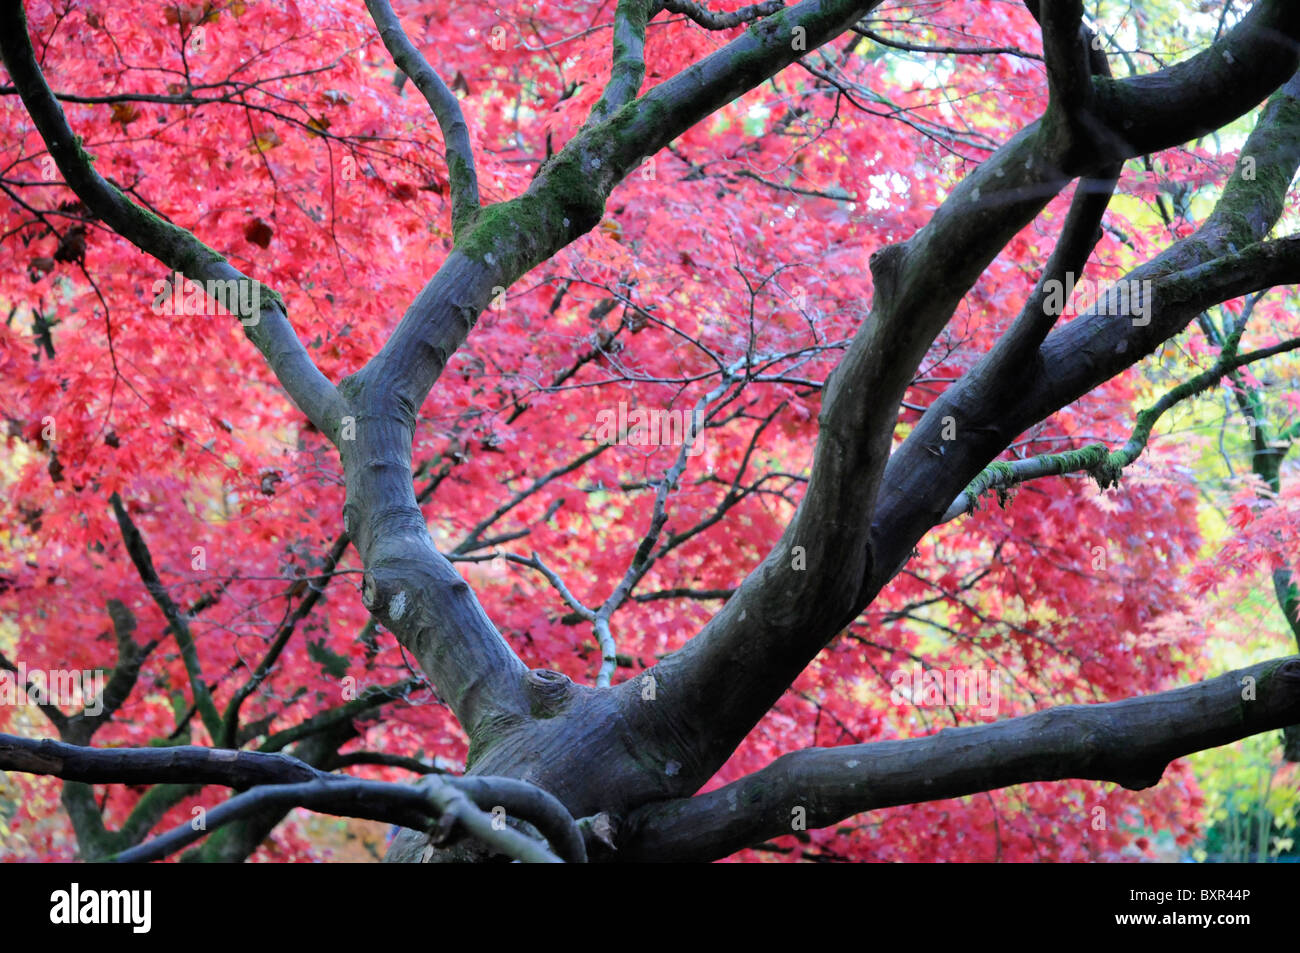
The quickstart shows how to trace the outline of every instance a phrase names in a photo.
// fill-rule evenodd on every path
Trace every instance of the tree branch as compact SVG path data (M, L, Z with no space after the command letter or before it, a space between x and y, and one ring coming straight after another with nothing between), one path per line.
M873 537L881 561L863 596L869 599L905 562L917 541L942 518L951 503L1020 433L1132 365L1181 330L1208 305L1295 279L1297 240L1261 241L1281 215L1289 183L1300 165L1300 76L1293 76L1268 102L1215 209L1198 230L1116 282L1139 292L1146 314L1117 321L1108 307L1092 310L1047 335L1036 349L1025 351L1056 320L1032 300L1010 331L975 366L937 398L890 460L884 476ZM956 440L944 439L945 426L955 426Z
M691 735L683 742L681 788L693 790L708 779L817 652L861 612L966 484L1024 428L997 425L975 434L965 415L957 415L963 447L956 461L952 444L941 439L942 417L933 406L898 452L890 454L898 407L923 358L970 288L998 253L1072 177L1112 169L1118 160L1195 135L1207 113L1202 100L1212 100L1216 122L1243 113L1294 73L1299 60L1300 6L1261 0L1233 31L1205 51L1157 75L1131 80L1093 79L1108 129L1144 126L1154 110L1158 133L1090 143L1055 135L1050 122L1028 126L959 184L925 226L904 243L879 250L871 258L874 292L872 312L824 387L812 476L794 519L775 547L699 634L653 669L660 703L635 708L635 686L626 687L629 708L660 722L658 730ZM1169 310L1181 313L1210 287L1226 297L1285 280L1292 264L1288 243L1279 241L1245 258L1229 255L1203 270L1192 269L1167 286ZM1128 322L1075 320L1059 332L1076 338L1055 375L1037 374L1043 388L1061 394L1061 377L1078 373L1078 366L1121 358L1105 380L1154 346L1158 318L1137 330L1153 343L1110 353L1097 340L1076 340L1085 333L1127 337ZM967 374L967 397L984 415L1025 416L1024 372L1005 383L982 372ZM935 493L956 475L962 480L935 502ZM971 470L962 471L968 453L985 457ZM1074 398L1100 381L1090 373ZM707 723L708 733L686 727ZM1014 385L1008 396L995 389Z
M676 14L683 15L704 28L711 30L723 30L730 29L777 12L785 7L784 0L769 0L739 8L735 11L719 13L707 9L704 5L693 0L662 0L657 5L659 9Z
M586 858L584 840L573 818L553 795L522 780L490 777L428 777L415 786L361 780L332 775L286 755L196 747L99 749L0 734L0 769L53 776L89 784L218 784L238 789L253 788L207 813L205 826L197 831L188 824L116 856L119 861L143 861L161 858L224 826L267 811L281 811L300 806L327 813L424 826L426 820L451 817L451 823L462 823L470 833L507 855L535 861L553 859L530 838L495 823L483 810L498 808L535 826L566 861L583 862Z
M116 784L135 785L168 783L217 784L240 789L267 784L281 784L314 779L320 772L299 760L283 754L188 746L133 748L92 748L46 739L38 740L0 734L0 768L91 784Z
M993 55L1004 54L1017 56L1022 58L1041 61L1044 57L1022 50L1017 47L962 47L950 45L930 45L913 43L885 36L872 29L858 25L853 27L854 32L880 45L908 52L948 55Z
M211 738L216 741L222 738L222 721L202 673L201 665L188 620L171 598L158 575L143 537L129 515L119 495L115 492L110 499L128 554L147 590L164 615L174 635L188 675L196 707Z
M1084 39L1082 20L1083 11L1082 0L1055 0L1046 4L1039 17L1041 25L1049 88L1053 106L1067 116L1075 116L1089 105L1092 95L1091 73L1088 46Z
M1154 425L1164 413L1181 402L1209 390L1237 369L1278 354L1300 349L1300 337L1242 355L1235 353L1242 331L1238 328L1213 366L1169 391L1152 406L1140 412L1132 435L1119 450L1111 452L1102 444L1060 453L1040 455L1020 460L990 464L958 497L943 515L940 522L947 522L973 510L982 494L991 490L1002 491L1029 480L1075 472L1086 472L1094 477L1102 489L1118 484L1121 471L1136 460L1148 443ZM1300 262L1294 276L1300 281Z
M1075 778L1113 782L1135 791L1158 783L1166 766L1176 758L1294 723L1300 716L1300 657L1292 656L1234 671L1205 682L1157 694L1103 704L1063 706L989 724L947 729L926 737L800 751L785 755L756 773L697 797L648 805L632 814L618 837L618 861L709 861L792 831L793 811L804 808L809 829L828 826L858 813L898 805L965 796L1017 784Z
M301 783L259 787L233 797L207 813L204 826L196 829L189 822L109 859L119 862L135 863L159 860L227 825L262 814L304 807L321 813L382 821L421 828L436 820L443 839L448 838L456 825L462 825L467 831L500 852L528 863L562 862L533 839L508 827L496 828L491 817L475 807L465 795L435 776L428 776L413 787L326 775L318 779Z
M60 737L69 742L77 744L88 744L98 730L110 721L134 689L142 666L160 640L154 639L141 646L133 637L137 619L120 600L110 599L107 604L117 644L117 661L98 701L99 712L92 714L86 709L68 719L66 726L60 730Z
M301 621L307 617L322 597L325 589L334 577L333 572L347 548L349 540L345 534L335 540L326 556L320 573L307 580L307 591L293 611L276 632L263 658L246 682L237 689L228 703L222 718L222 735L213 741L222 746L234 746L237 742L239 723L239 713L243 703L267 677Z
M381 38L397 67L411 79L430 107L443 134L451 189L453 235L480 209L480 198L470 136L458 99L407 36L388 0L366 0L366 6L378 29Z
M618 0L615 13L612 41L612 67L610 79L600 99L593 108L588 123L600 123L638 95L645 75L645 39L648 20L653 14L653 0Z

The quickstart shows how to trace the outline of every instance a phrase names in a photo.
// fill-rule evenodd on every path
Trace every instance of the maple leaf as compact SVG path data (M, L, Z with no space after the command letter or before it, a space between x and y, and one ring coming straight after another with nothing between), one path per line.
M269 247L273 234L273 230L271 226L260 218L256 218L249 221L244 227L244 237L250 242L264 249Z
M255 153L268 151L282 145L282 140L278 132L273 129L268 129L257 134L249 145L249 151Z
M140 117L140 110L134 103L128 102L116 102L111 105L111 112L113 120L120 123L125 127Z

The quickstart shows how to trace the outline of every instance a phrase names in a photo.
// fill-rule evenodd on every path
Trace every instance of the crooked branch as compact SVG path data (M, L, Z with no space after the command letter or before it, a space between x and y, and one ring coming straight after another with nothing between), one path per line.
M195 747L99 749L0 734L0 768L94 784L217 784L247 790L207 813L204 826L196 831L189 823L117 855L114 860L136 862L160 859L226 825L266 811L303 807L329 814L358 817L423 828L436 821L445 840L457 825L502 853L529 862L586 861L585 840L571 815L553 795L527 782L508 778L427 776L415 785L371 781L330 774L284 754ZM496 808L533 825L551 844L558 858L531 837L503 825L494 815Z
M802 807L809 829L827 826L859 813L905 804L964 796L1022 783L1078 778L1113 782L1134 790L1156 785L1171 760L1265 731L1280 729L1300 718L1300 655L1262 663L1172 691L1101 704L1063 706L989 724L947 729L926 737L798 751L783 756L758 772L703 795L648 805L632 814L618 835L618 860L708 861L792 831L792 815Z

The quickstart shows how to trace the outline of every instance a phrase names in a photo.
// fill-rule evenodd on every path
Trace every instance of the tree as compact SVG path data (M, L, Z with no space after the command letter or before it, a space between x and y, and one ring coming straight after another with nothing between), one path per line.
M244 859L271 836L281 857L309 849L283 818L295 806L404 824L389 859L713 860L753 846L810 857L1104 858L1147 847L1142 826L1192 838L1198 794L1178 757L1300 722L1300 658L1289 655L1201 681L1203 629L1149 637L1213 583L1214 556L1201 562L1193 443L1158 438L1170 417L1225 382L1278 421L1250 435L1259 477L1222 559L1268 560L1292 625L1294 496L1261 460L1297 413L1255 376L1300 345L1281 287L1300 281L1300 240L1276 236L1300 156L1300 9L1282 0L1214 4L1179 35L1155 2L1124 16L1108 4L970 2L916 5L822 0L709 9L691 0L630 0L535 13L531 5L341 3L120 5L4 1L0 11L7 130L3 361L11 460L1 597L19 632L7 684L32 696L60 740L0 736L0 767L28 774L26 819L55 778L82 856L161 857L202 838L198 859ZM906 804L887 833L843 819ZM1146 49L1150 30L1190 50L1171 65ZM33 832L33 849L57 856L58 838ZM243 792L210 811L216 784Z

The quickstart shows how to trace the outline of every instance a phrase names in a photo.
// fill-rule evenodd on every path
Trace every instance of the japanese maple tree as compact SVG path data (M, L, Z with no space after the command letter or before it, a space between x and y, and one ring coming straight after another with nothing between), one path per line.
M1196 601L1228 575L1268 574L1277 607L1300 637L1295 538L1300 499L1285 453L1300 435L1299 325L1286 287L1300 281L1289 186L1300 163L1300 8L1286 0L1204 3L1190 18L1160 2L763 0L500 3L1 0L0 355L0 649L0 768L22 797L5 857L159 857L305 859L317 852L291 813L297 807L402 824L389 859L711 860L724 858L1101 861L1147 853L1154 830L1191 842L1202 798L1181 756L1279 728L1299 756L1300 657L1216 673ZM1228 393L1233 435L1169 433L1179 415ZM1213 486L1199 461L1227 441L1250 476ZM97 696L55 697L47 672L104 672ZM1231 538L1206 543L1203 515L1216 502L1228 508ZM43 721L22 722L17 693L34 701Z

